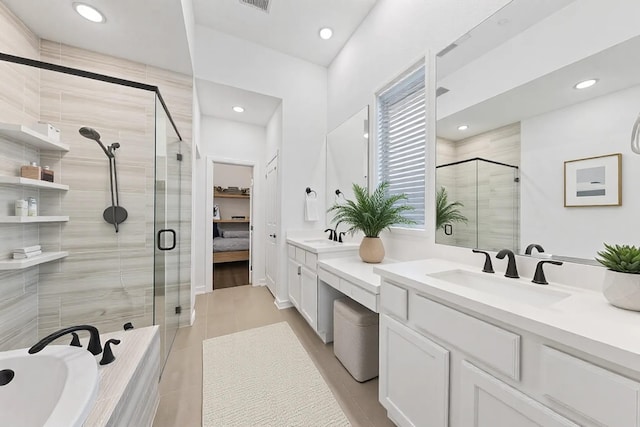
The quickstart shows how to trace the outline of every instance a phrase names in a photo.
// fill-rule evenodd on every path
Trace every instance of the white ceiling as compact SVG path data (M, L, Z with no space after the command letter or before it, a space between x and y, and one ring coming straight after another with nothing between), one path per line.
M367 15L377 0L271 0L269 14L253 7L244 5L238 0L193 0L196 23L230 34L323 66L328 66ZM326 26L333 29L333 37L329 40L321 40L318 35L319 29Z
M439 137L455 141L462 140L481 133L534 116L545 113L640 84L640 46L640 36L627 41L511 90L468 108L443 118L437 120L437 133ZM599 83L589 89L577 90L573 88L574 84L590 78L599 78ZM470 125L467 131L460 131L456 128L462 124Z
M78 15L72 7L72 0L0 0L11 10L33 31L42 38L171 70L191 75L192 70L182 8L180 0L119 0L83 0L84 3L94 6L106 16L106 23L100 24L91 23Z
M201 79L196 79L196 88L201 112L203 115L216 117L255 125L266 126L269 120L280 103L280 99L269 96L224 85ZM246 109L243 113L237 113L231 109L235 106L240 106Z

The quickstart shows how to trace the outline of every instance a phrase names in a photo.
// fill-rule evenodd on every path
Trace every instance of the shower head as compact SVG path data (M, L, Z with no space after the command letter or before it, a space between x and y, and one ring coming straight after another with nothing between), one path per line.
M104 152L107 157L112 158L113 154L109 152L100 140L100 135L95 129L87 127L81 127L78 132L84 137L96 141L100 146Z

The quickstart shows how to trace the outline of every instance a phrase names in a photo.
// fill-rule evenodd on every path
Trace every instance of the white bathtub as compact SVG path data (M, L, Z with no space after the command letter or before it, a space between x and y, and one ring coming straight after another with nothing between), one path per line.
M85 421L97 396L99 379L97 359L84 348L66 346L50 345L35 354L28 354L26 349L0 352L0 371L10 370L14 373L13 379L6 384L0 386L0 425L20 427L81 427ZM7 371L8 375L0 376L0 384L6 381L12 375ZM5 381L1 381L4 376Z

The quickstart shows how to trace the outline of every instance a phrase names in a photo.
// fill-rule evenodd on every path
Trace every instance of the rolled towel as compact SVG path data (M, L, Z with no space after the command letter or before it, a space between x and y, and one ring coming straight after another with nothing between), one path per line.
M318 221L319 218L317 204L318 202L316 198L306 197L305 204L305 221L309 222Z

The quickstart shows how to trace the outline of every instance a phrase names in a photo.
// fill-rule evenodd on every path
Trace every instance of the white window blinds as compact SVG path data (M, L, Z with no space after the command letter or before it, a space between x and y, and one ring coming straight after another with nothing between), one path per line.
M425 71L425 67L421 66L380 94L378 96L378 182L389 181L389 195L404 193L408 196L408 204L414 207L414 210L406 212L405 216L415 221L415 225L405 226L412 228L424 228L425 216L425 187L426 125Z

